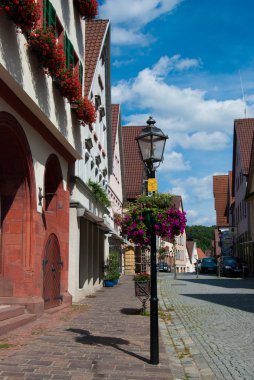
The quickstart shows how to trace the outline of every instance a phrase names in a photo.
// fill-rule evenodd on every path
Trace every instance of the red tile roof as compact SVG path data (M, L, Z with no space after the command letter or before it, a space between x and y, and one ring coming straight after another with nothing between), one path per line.
M195 242L190 240L187 240L186 243L187 252L189 257L190 262L192 263L192 255L194 247Z
M235 199L234 198L232 195L232 171L229 171L228 175L229 181L228 187L229 193L230 207L233 204Z
M207 257L204 252L203 252L201 248L197 248L197 254L199 259L206 258Z
M114 154L115 146L115 142L117 133L117 129L119 125L120 113L120 108L119 104L112 104L111 107L111 111L112 129L112 151Z
M86 97L89 94L94 76L95 71L102 49L106 34L109 24L109 20L103 20L97 19L95 20L86 20L85 25L85 93Z
M227 175L219 175L217 176L213 176L213 191L215 200L216 220L216 225L219 226L228 226L227 218L228 196L228 190L229 176Z
M123 142L124 152L125 176L126 192L126 196L127 200L132 200L136 198L143 193L143 180L145 177L145 173L144 166L139 150L137 141L135 139L141 131L145 126L124 126L122 129Z
M247 119L239 119L235 120L234 126L235 128L237 139L239 144L240 152L240 158L242 163L242 167L243 175L248 175L249 171L250 160L252 143L254 131L254 118L251 118Z

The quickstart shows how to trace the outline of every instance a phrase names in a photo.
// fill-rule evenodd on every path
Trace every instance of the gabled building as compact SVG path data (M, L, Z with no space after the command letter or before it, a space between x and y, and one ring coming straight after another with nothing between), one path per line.
M252 141L251 155L248 178L248 182L246 190L246 195L245 199L247 203L247 206L249 221L250 230L249 241L245 242L245 257L248 262L251 274L252 273L254 272L254 146Z
M110 73L110 25L109 20L96 20L85 20L84 54L85 60L84 73L85 77L84 86L84 92L88 99L94 102L97 113L96 122L83 127L80 132L82 158L76 162L71 171L70 228L70 248L71 254L69 258L69 290L73 297L74 301L78 301L102 286L106 242L108 238L107 233L111 231L110 218L110 205L102 202L98 194L102 192L108 197L109 178L112 171L112 137Z
M123 147L122 132L121 119L120 104L112 104L111 109L112 131L112 157L113 165L112 172L109 179L108 193L111 204L110 215L111 233L110 231L108 242L108 253L115 252L119 253L119 261L120 265L124 271L124 263L122 251L122 245L124 241L120 234L120 228L117 223L116 219L118 215L122 215L123 209L123 204L125 200L125 178L124 173L125 173L123 153Z
M126 201L133 202L137 197L145 192L145 185L146 175L143 162L141 158L136 138L145 126L125 126L122 128L123 144L123 148L125 175ZM124 265L126 274L133 274L136 272L141 272L146 271L147 267L146 265L147 259L146 261L147 256L146 252L141 252L140 247L136 247L132 244L126 244L124 255Z
M30 313L41 314L44 310L58 306L63 302L70 303L71 297L68 291L69 223L69 170L74 161L82 157L81 136L82 127L64 93L60 91L53 75L46 75L42 67L44 55L38 56L39 51L28 47L28 39L31 25L26 25L27 15L23 12L22 32L17 33L15 18L11 17L3 10L0 14L0 38L1 42L0 57L0 191L1 237L0 252L0 304L23 304ZM73 63L73 71L77 74L79 83L83 85L84 49L84 33L83 22L73 0L57 1L41 0L36 2L40 16L36 25L42 33L48 25L52 27L57 44L63 44L64 52L64 64L68 70ZM32 37L37 38L40 32Z
M240 119L235 120L234 125L233 151L232 186L233 189L232 194L235 200L234 209L234 221L236 229L236 244L234 248L234 255L239 256L249 261L250 255L247 242L251 240L251 228L249 224L249 212L245 198L246 194L246 189L248 186L250 163L251 158L252 144L254 132L254 119L252 118Z
M217 227L214 232L214 252L215 258L223 254L222 244L221 237L222 231L226 230L227 232L229 225L228 219L229 207L229 175L217 175L213 177L213 190L215 207L216 217L216 225Z
M124 152L125 180L126 188L126 197L127 201L132 201L136 199L140 195L144 193L146 188L146 184L145 182L147 179L143 162L139 151L138 144L135 138L137 137L145 126L124 126L122 129Z
M196 242L195 241L187 240L186 242L186 246L189 258L190 266L190 272L194 272L196 267L195 265L196 265L198 258L198 250L196 246Z

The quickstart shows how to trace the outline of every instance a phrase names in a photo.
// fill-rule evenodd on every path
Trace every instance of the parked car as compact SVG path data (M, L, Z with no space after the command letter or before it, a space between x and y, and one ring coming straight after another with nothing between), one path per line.
M220 275L223 276L231 276L229 275L241 276L245 277L248 276L248 268L249 270L247 263L241 259L237 257L229 256L221 256L219 260L218 261L218 271L220 271Z
M216 273L217 269L217 260L215 258L211 257L206 257L208 258L203 258L201 262L200 269L200 273L208 273L206 272L212 273Z
M162 263L164 262L160 263L159 264L159 271L162 272L171 272L171 267L166 263Z

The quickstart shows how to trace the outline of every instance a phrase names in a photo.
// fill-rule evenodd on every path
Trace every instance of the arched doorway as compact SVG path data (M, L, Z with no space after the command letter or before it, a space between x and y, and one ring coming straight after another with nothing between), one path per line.
M32 264L31 251L31 231L32 203L34 189L33 166L31 152L24 131L15 118L11 115L5 112L0 112L0 216L0 240L0 296L23 296L32 291L24 288L24 281L25 271L30 268Z
M57 235L60 231L62 227L61 223L62 223L60 211L63 211L63 181L61 167L57 156L53 154L48 157L45 167L44 190L44 214L46 231L49 235L44 251L43 264L43 290L44 308L47 309L55 307L60 305L62 301L61 290L61 272L63 264L61 257L61 250Z
M48 239L45 249L43 263L43 290L44 308L47 309L61 305L62 298L60 293L61 273L62 261L61 263L60 249L57 237L53 234L51 234Z

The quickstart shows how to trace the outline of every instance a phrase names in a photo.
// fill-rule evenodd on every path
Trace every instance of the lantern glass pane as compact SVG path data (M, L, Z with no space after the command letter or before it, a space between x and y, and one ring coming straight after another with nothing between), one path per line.
M140 149L143 161L146 161L150 159L151 157L151 140L150 136L146 137L142 137L144 138L138 140L138 142Z
M160 138L154 138L153 141L152 148L153 146L152 158L156 161L162 161L162 158L164 150L165 140Z

